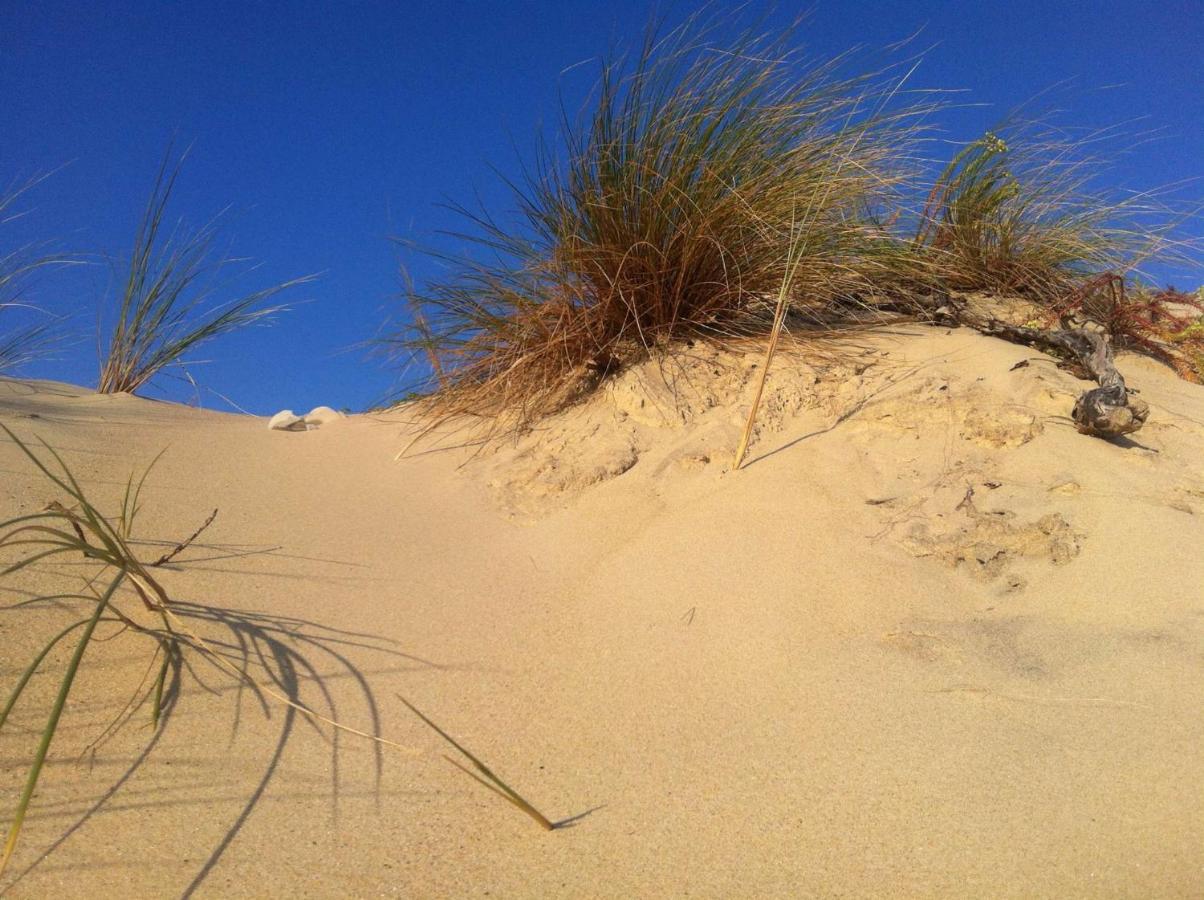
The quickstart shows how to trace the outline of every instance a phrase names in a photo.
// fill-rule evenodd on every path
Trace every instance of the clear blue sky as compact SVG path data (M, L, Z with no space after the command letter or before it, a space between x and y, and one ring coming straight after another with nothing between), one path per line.
M0 183L68 164L27 198L28 215L2 235L6 241L54 237L67 250L120 256L129 243L158 161L172 135L194 146L175 198L174 211L197 225L230 206L225 232L232 253L262 261L248 288L314 271L324 277L293 296L307 301L274 326L220 339L197 355L213 362L191 369L198 380L256 413L319 405L360 409L386 395L395 377L355 345L371 339L385 320L402 315L393 233L431 242L435 230L460 224L437 204L476 201L503 215L509 201L490 168L515 175L543 123L554 124L558 90L573 104L588 89L596 68L565 69L638 37L656 8L673 24L698 7L695 3L653 4L636 0L446 0L442 2L43 1L0 4ZM1168 137L1125 159L1118 176L1128 185L1150 187L1204 175L1204 2L1200 0L1011 0L1002 4L971 0L777 3L774 22L813 10L802 36L809 50L824 58L861 44L879 48L925 27L915 46L933 46L913 83L924 87L969 89L958 99L987 105L958 111L944 120L950 139L970 139L1014 105L1059 82L1074 79L1062 122L1099 127L1142 117L1136 128L1163 128ZM41 276L32 299L94 330L98 302L109 284L109 269L100 265ZM26 374L95 385L94 336L57 359L26 370ZM436 272L428 261L406 259L421 280ZM183 400L191 390L165 380L163 394ZM204 405L223 406L208 393Z

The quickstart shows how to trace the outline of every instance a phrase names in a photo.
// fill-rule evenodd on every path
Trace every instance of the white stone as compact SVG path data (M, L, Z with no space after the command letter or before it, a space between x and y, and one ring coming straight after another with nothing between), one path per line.
M283 410L272 416L268 424L269 429L276 430L292 431L305 430L305 420L301 417L297 416L292 410Z
M315 427L320 426L336 421L343 418L342 414L327 406L320 406L313 409L305 415L304 420L306 425Z

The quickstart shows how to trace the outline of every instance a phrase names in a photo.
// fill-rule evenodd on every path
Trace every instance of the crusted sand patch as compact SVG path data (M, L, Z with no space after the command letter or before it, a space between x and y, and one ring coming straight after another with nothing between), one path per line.
M804 467L840 465L841 479L863 487L873 525L867 537L894 545L909 557L927 560L1012 594L1027 588L1034 570L1071 566L1092 539L1094 523L1078 509L1085 496L1117 490L1103 479L1080 473L1080 452L1111 456L1142 501L1193 516L1204 493L1204 473L1193 473L1164 448L1204 444L1190 420L1181 421L1167 409L1137 441L1091 441L1075 433L1068 414L1082 382L1050 357L961 331L956 339L930 328L901 337L894 332L863 340L852 351L811 359L804 348L779 356L768 380L748 459L754 470L762 461ZM596 394L508 444L489 450L467 468L484 473L497 503L507 512L539 517L619 481L652 497L674 488L713 490L732 477L730 462L763 360L758 350L698 344L675 356L633 367L605 381ZM1103 460L1093 460L1087 471L1098 472Z
M967 522L944 525L923 521L912 523L899 538L899 543L916 557L934 557L977 578L989 580L998 577L1012 561L1018 558L1038 559L1063 566L1079 555L1082 534L1075 531L1060 513L1049 513L1034 521L1019 521L1015 513L1004 509L982 512L973 509L967 513Z
M586 489L622 476L638 466L651 478L668 470L685 472L726 471L764 359L759 348L735 349L698 343L680 353L631 367L605 382L594 395L513 440L493 448L482 459L493 492L504 508L532 512L569 500ZM875 380L870 373L881 353L860 347L843 359L804 360L799 354L783 353L776 361L764 394L751 444L754 448L771 436L780 434L808 412L823 420L835 420L861 401Z

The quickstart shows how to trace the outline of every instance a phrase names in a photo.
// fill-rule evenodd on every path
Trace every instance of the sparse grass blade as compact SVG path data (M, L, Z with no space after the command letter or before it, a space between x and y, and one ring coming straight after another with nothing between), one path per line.
M56 646L74 630L89 623L90 619L82 619L70 625L51 638L38 654L25 669L10 694L9 698L0 714L0 729L4 726L12 710L20 698L26 687L45 659Z
M156 677L152 693L152 704L151 708L152 726L158 728L162 713L164 693L168 675L170 671L178 649L170 641L161 640L163 659Z
M398 695L401 702L423 722L470 761L477 772L476 774L451 757L445 756L448 761L490 790L510 803L530 817L546 830L554 830L555 825L536 809L524 798L502 780L477 757L419 710L403 696Z
M81 663L96 627L125 576L125 572L118 572L100 598L82 633L64 673L59 690L51 707L49 718L33 757L25 785L19 798L0 859L0 876L4 872L15 849L29 805L41 774L49 749L55 735L65 705Z
M7 723L10 713L56 646L78 630L81 634L75 652L65 670L41 740L31 762L30 775L22 792L0 861L0 874L14 851L24 819L85 652L101 622L115 624L122 631L153 641L156 647L142 680L122 709L92 746L117 732L141 704L149 698L153 725L161 725L172 673L181 667L185 650L253 690L257 696L269 697L292 709L316 726L322 725L369 740L378 746L413 754L411 748L348 725L331 717L309 708L277 681L277 687L256 682L247 669L231 662L223 652L188 627L172 608L175 604L164 587L148 571L155 563L142 563L132 550L132 534L147 473L128 480L118 515L108 518L94 506L64 460L52 447L42 441L49 463L2 423L0 429L50 482L62 490L71 506L55 500L45 510L16 517L0 523L0 551L7 563L0 575L10 575L65 554L79 554L99 564L97 573L85 582L88 593L42 595L21 601L22 606L53 599L92 604L91 615L69 625L48 641L20 675L0 716L0 727ZM128 583L151 617L151 622L126 614L119 603L118 587ZM169 562L199 534L204 525L160 559ZM200 609L217 621L224 621L223 615L203 607L189 606L195 613ZM102 594L93 586L101 576L111 580ZM151 683L147 685L159 653L164 657Z
M0 243L0 375L31 362L44 358L61 344L65 336L62 320L50 315L25 299L29 286L29 278L38 270L53 266L75 264L79 261L69 256L54 252L44 243L35 243L7 249ZM12 212L12 206L19 198L47 177L43 174L0 191L0 226L21 214ZM31 311L35 317L31 321L20 321L28 318Z
M267 321L287 307L269 303L280 294L314 279L312 275L287 281L216 304L212 301L228 282L222 275L237 261L217 256L217 220L195 231L167 230L167 207L186 154L172 165L170 147L163 159L134 242L127 273L101 367L98 390L103 393L139 391L167 367L180 363L189 351L224 334Z
M18 327L4 328L5 313L26 304L0 304L0 375L12 371L24 365L46 357L62 342L63 337L59 321L54 319Z

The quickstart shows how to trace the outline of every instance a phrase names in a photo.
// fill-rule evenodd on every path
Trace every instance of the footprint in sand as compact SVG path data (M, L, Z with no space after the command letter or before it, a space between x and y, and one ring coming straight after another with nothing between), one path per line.
M1056 667L1050 663L1028 620L1022 616L998 620L941 621L915 620L905 623L903 628L885 634L879 641L880 645L915 660L951 669L950 677L976 675L996 681L1001 676L1028 681L1043 679Z

